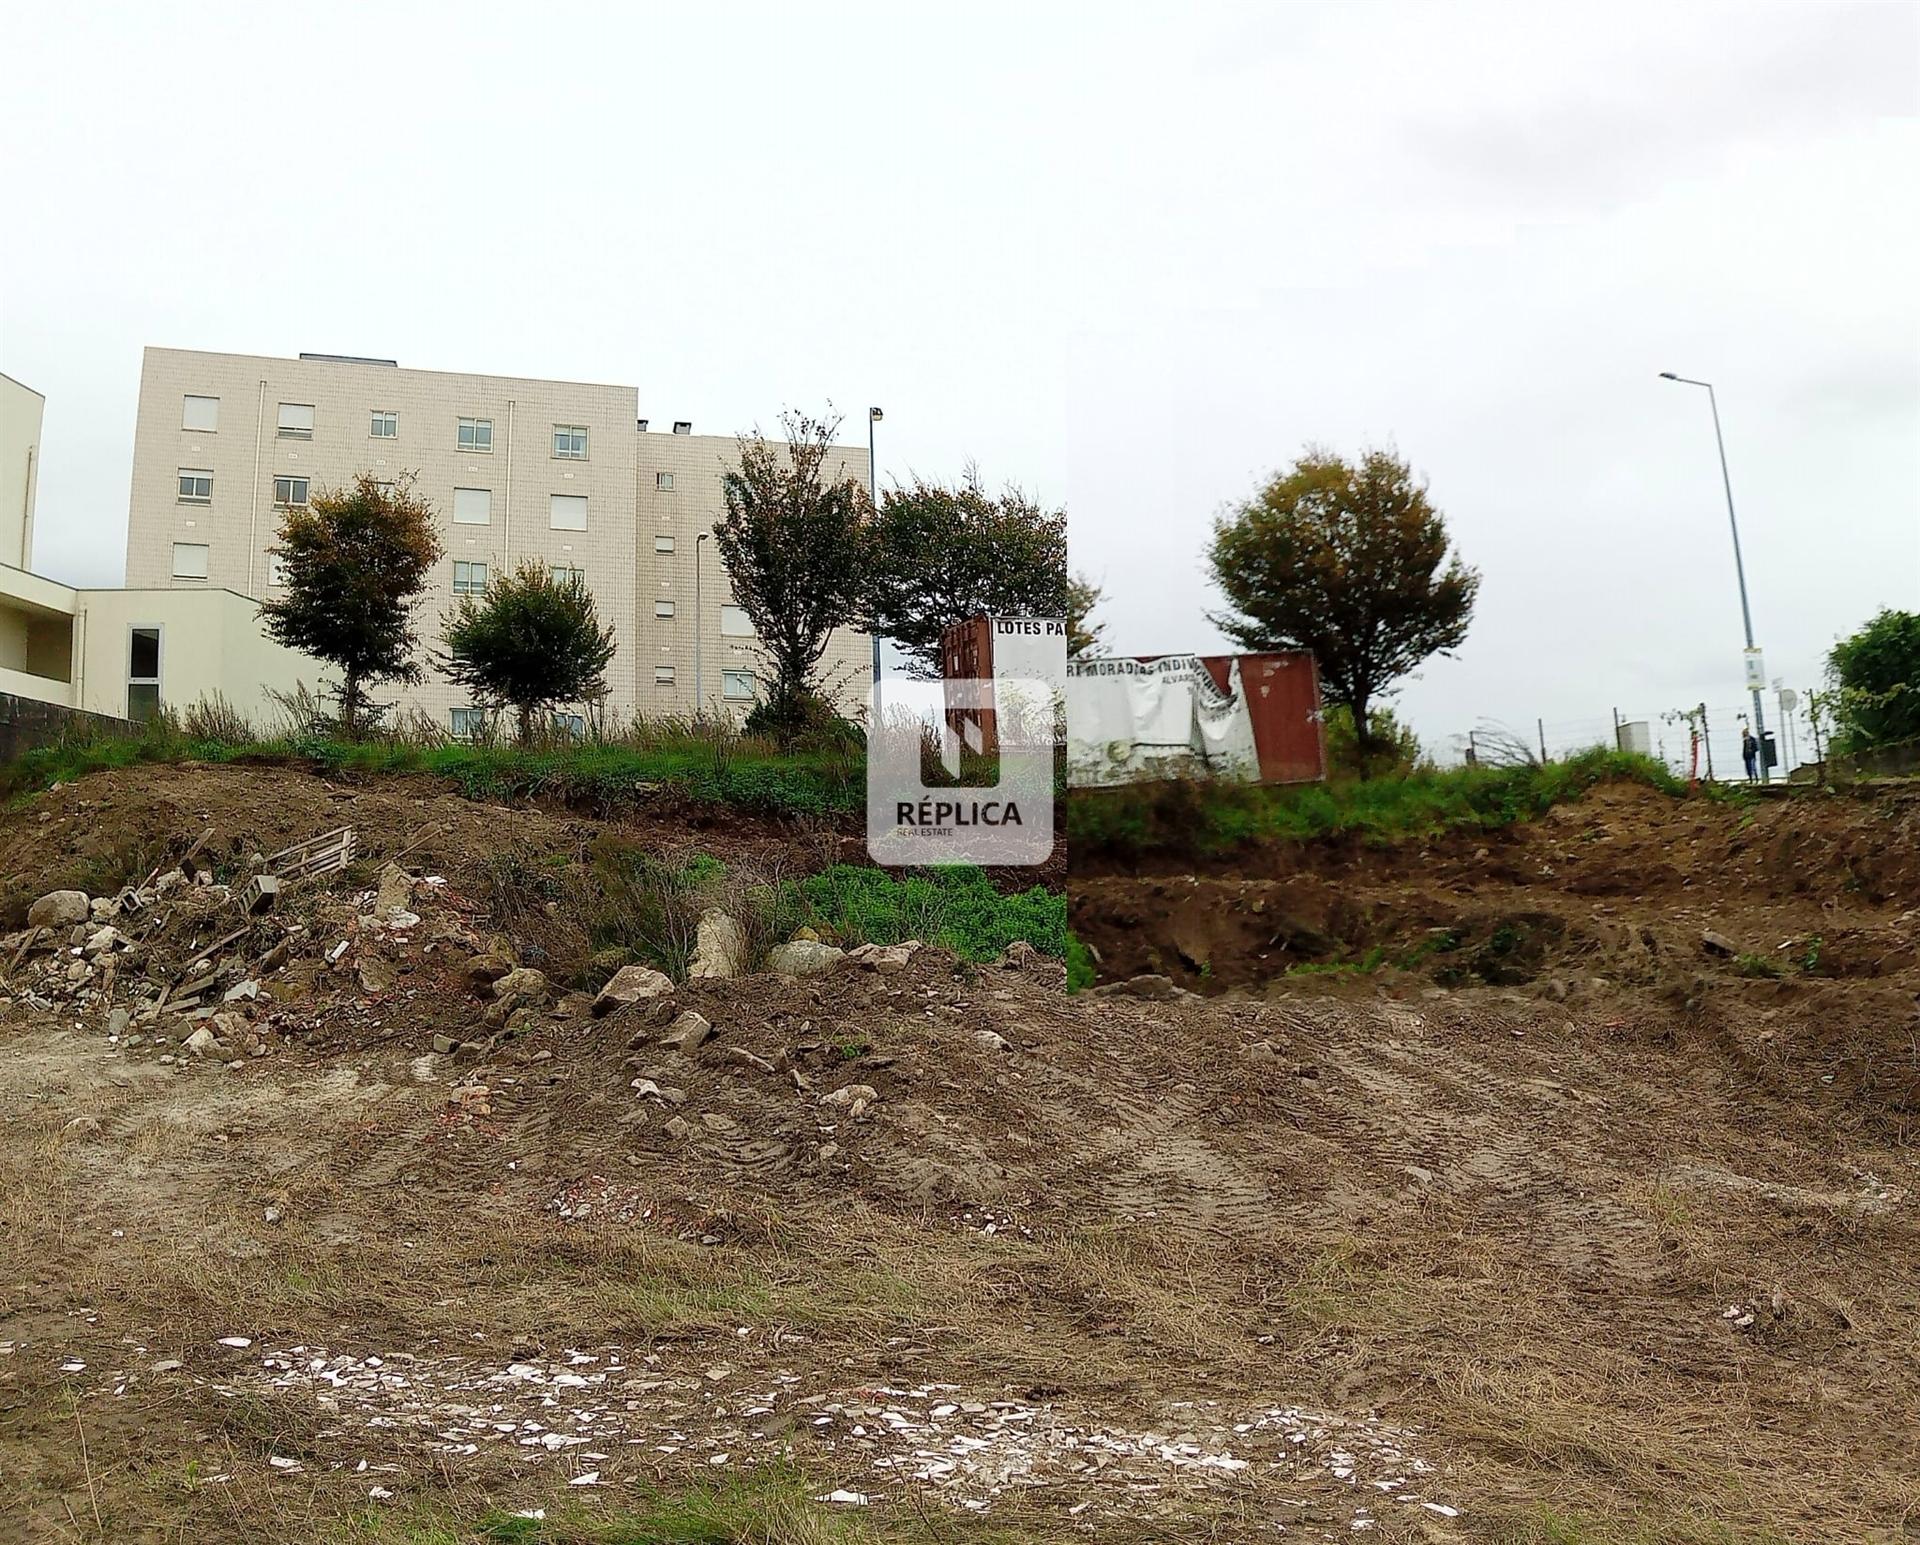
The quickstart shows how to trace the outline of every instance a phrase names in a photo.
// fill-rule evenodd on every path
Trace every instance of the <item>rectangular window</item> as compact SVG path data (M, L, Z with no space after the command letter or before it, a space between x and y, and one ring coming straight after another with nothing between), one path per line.
M558 530L585 531L588 527L588 496L555 494L550 496L550 528Z
M488 577L488 565L484 562L457 561L454 564L453 590L456 595L483 595L487 589Z
M675 683L675 665L656 665L654 669L654 680L656 685L671 685Z
M183 468L178 471L179 502L206 504L210 502L214 473L209 469L189 469Z
M670 535L656 535L654 542L655 553L670 554L675 551L675 538Z
M397 412L382 410L371 410L370 423L370 438L390 439L397 438Z
M557 425L553 428L552 455L559 459L588 459L588 429L583 426L571 426Z
M463 451L488 453L492 448L493 425L491 419L484 419L463 417L458 419L458 448Z
M486 730L486 710L475 707L456 707L451 710L451 732L456 738L470 739Z
M556 565L551 568L553 579L560 584L577 583L585 585L585 568Z
M206 544L176 542L172 546L172 562L171 573L173 578L205 580L209 577L210 547Z
M274 483L274 504L280 507L306 506L309 498L309 480L306 476L275 476Z
M748 615L744 609L735 605L722 605L721 610L721 633L726 636L735 637L755 637L755 631Z
M314 407L310 404L280 403L278 409L277 429L280 436L290 438L311 439L314 426Z
M576 740L584 738L586 727L584 716L578 713L554 712L552 716L552 724L556 732L564 733Z
M722 671L724 696L728 699L737 700L751 700L755 694L755 674L749 670L730 669Z
M453 518L455 524L486 525L490 523L491 511L491 491L487 489L465 488L456 487L454 491Z
M156 627L135 627L130 630L130 635L126 717L131 721L140 722L152 718L159 708L161 630Z
M183 411L182 426L184 430L211 432L217 431L219 398L215 397L187 395L183 400Z
M285 580L284 559L276 552L269 552L267 556L267 582L270 588L284 588Z
M674 487L674 474L669 471L658 471L656 475L656 489L662 491L672 491Z
M675 616L675 602L671 600L655 600L654 605L654 613L657 618L671 618Z

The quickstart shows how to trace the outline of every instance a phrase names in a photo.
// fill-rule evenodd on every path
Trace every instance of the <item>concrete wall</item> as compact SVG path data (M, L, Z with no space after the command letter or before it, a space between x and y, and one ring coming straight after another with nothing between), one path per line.
M45 701L37 697L15 695L4 683L5 672L0 670L0 764L28 750L56 742L73 727L85 724L100 730L123 731L129 727L120 721L104 719Z
M0 373L0 564L26 570L30 566L34 502L37 484L44 400L39 393Z
M610 713L688 713L696 706L694 559L701 562L700 651L708 707L725 706L722 671L759 663L753 640L723 633L722 610L732 599L716 550L695 540L723 510L722 477L737 453L734 438L637 431L635 388L413 370L377 365L148 349L144 357L129 514L127 585L270 595L268 555L280 522L272 501L276 476L307 476L313 489L345 482L362 469L389 481L406 471L438 513L445 556L416 616L424 651L436 643L441 617L453 603L454 562L484 560L495 577L524 561L583 569L603 621L614 625L619 651L609 671ZM869 644L862 634L836 635L827 660L828 674L849 677L846 707L865 701ZM393 695L444 725L467 696L432 671L424 684ZM457 488L486 488L492 493L492 517L485 527L453 522ZM548 500L556 494L588 497L587 531L553 531ZM210 548L206 580L175 579L172 558L176 541ZM456 424L461 417L490 418L494 429L491 453L460 452ZM589 432L586 460L555 458L551 435L558 424L583 425ZM310 440L278 431L280 403L312 404L314 425ZM185 397L218 398L216 428L183 428ZM212 473L210 502L184 503L178 495L182 468ZM865 482L868 460L865 447L843 447L838 466ZM370 435L375 409L397 414L397 434L389 439ZM672 668L671 684L656 681L660 667ZM659 602L672 602L672 617L657 616Z

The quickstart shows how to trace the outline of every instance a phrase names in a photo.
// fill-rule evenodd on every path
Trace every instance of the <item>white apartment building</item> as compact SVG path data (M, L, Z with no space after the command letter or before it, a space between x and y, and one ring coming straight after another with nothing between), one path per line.
M126 585L130 589L224 589L257 599L276 594L275 540L284 511L365 471L386 482L408 475L438 516L444 556L416 615L424 654L437 644L441 616L464 594L482 594L491 580L529 561L580 573L617 640L606 707L613 716L747 709L756 697L761 660L751 626L736 605L710 532L724 508L721 478L738 454L734 436L694 436L688 423L655 427L639 416L636 388L404 369L389 361L307 354L291 359L148 348L143 359L129 511ZM835 635L823 666L849 711L864 700L870 677L869 638L851 631ZM459 732L475 706L426 659L427 681L390 695ZM868 480L868 451L848 445L828 472Z

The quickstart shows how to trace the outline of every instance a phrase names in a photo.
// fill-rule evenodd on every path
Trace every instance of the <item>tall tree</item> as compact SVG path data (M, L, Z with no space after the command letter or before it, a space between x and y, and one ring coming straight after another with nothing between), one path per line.
M561 580L543 564L529 562L491 586L481 602L465 596L443 620L441 667L488 705L510 704L517 712L519 740L531 739L535 714L560 704L590 702L607 694L605 671L616 650L613 626L600 624L593 596L576 572Z
M1884 608L1860 630L1835 644L1828 655L1828 674L1837 715L1836 749L1842 753L1920 739L1920 613L1898 611Z
M411 606L441 554L432 507L414 493L410 475L386 486L362 472L349 487L315 491L309 505L286 511L276 547L284 594L260 604L267 634L280 644L310 654L340 669L339 703L341 731L352 739L368 721L367 689L385 682L416 683L421 677Z
M1066 613L1069 657L1095 653L1100 647L1106 623L1093 620L1092 614L1104 601L1104 590L1083 575L1075 575L1068 582Z
M1309 447L1291 470L1277 475L1248 502L1216 520L1207 561L1230 608L1210 619L1248 650L1299 648L1314 653L1329 699L1350 709L1363 754L1384 752L1371 710L1373 702L1426 657L1457 647L1465 638L1479 583L1479 574L1451 554L1445 521L1403 458L1374 449L1352 464L1324 449Z
M760 721L777 731L798 730L818 720L822 686L816 674L833 630L863 616L870 593L871 505L866 488L837 460L832 438L840 423L791 411L783 416L784 447L756 435L738 438L739 464L723 476L724 515L714 528L715 541L730 576L735 601L751 619L772 676Z
M946 627L976 615L1062 617L1068 606L1065 511L1046 509L1012 486L996 497L984 491L976 468L969 467L962 483L955 488L922 479L884 494L875 525L873 584L867 621L873 630L896 641L910 657L912 675L935 678L941 674L941 635Z

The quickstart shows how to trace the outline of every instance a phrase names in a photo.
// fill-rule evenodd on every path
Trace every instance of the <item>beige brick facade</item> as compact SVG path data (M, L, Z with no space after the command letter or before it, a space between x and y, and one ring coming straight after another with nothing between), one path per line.
M126 585L140 587L226 588L259 598L273 595L270 554L279 525L277 479L306 479L307 492L344 483L363 470L386 480L412 473L416 489L438 513L445 555L419 609L418 630L429 648L455 595L456 564L485 563L492 578L528 561L582 569L604 619L615 626L620 650L609 672L609 714L691 713L702 685L708 709L746 707L728 670L757 670L759 655L752 638L738 636L726 574L711 541L697 541L723 511L722 476L737 452L733 437L674 435L665 423L640 431L636 388L413 370L372 362L308 358L293 360L149 348L143 361L130 502ZM835 636L826 664L849 709L864 700L869 674L867 637L850 632ZM445 725L467 698L428 663L428 680L393 696ZM585 430L585 456L556 456L555 430ZM844 447L843 470L866 481L866 448ZM462 444L462 419L487 425L488 449ZM700 649L695 652L696 556L700 565ZM586 529L568 529L583 499Z

